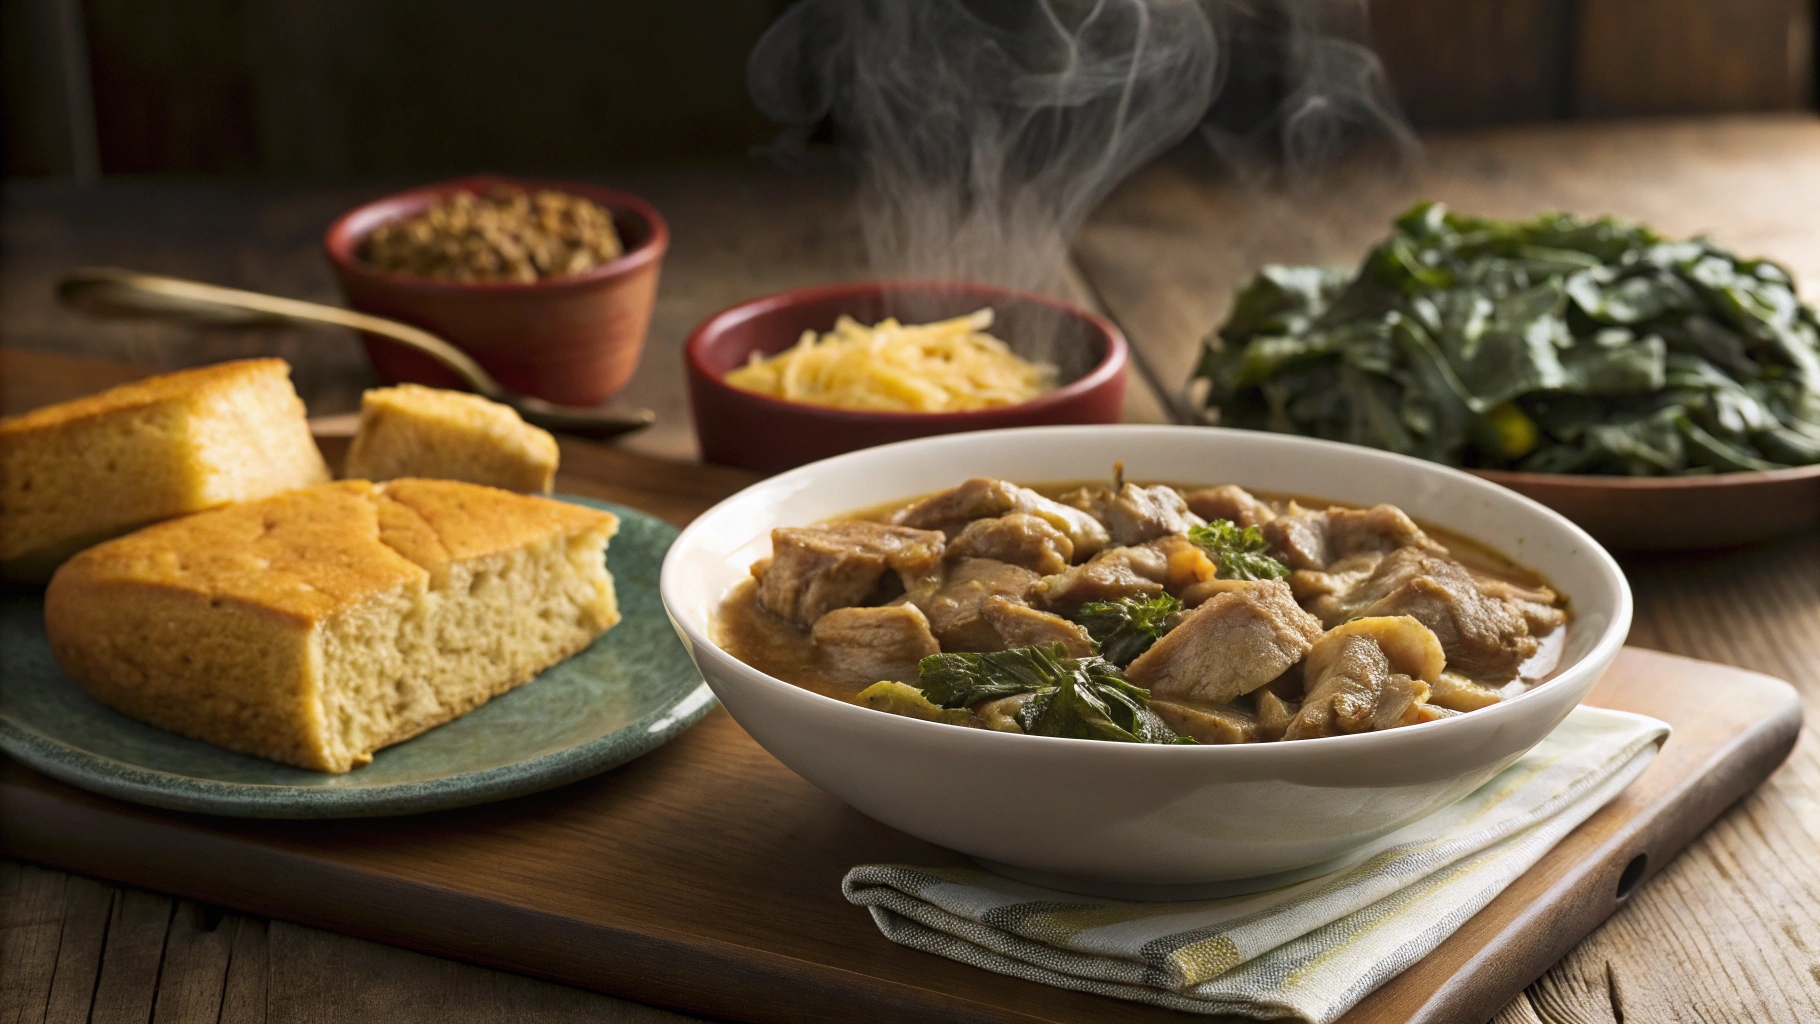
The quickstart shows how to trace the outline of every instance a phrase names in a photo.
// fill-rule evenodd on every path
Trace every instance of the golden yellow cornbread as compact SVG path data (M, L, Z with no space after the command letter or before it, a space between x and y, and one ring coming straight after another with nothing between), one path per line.
M363 395L360 425L349 450L342 476L379 481L405 477L450 479L527 492L550 493L560 453L552 434L524 422L513 408L472 394L408 384L368 391Z
M100 701L136 719L228 748L316 770L340 772L368 763L375 752L465 713L583 648L620 619L604 550L618 527L617 517L585 507L453 481L405 479L382 485L346 480L162 523L89 549L61 566L45 593L45 622L53 653L64 672Z
M254 359L225 363L148 378L87 397L0 420L0 578L42 583L65 558L89 545L163 519L326 482L331 477L307 425L304 408L290 382L288 365L280 359Z

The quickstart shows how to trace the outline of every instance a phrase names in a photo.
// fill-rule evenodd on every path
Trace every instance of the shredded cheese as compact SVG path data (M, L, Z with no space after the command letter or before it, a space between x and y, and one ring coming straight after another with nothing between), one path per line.
M989 307L964 316L928 324L904 325L891 317L869 328L844 315L826 335L806 330L794 346L770 358L754 352L748 364L729 372L724 380L734 387L790 401L854 410L913 412L946 412L989 408L1025 402L1055 387L1056 368L1021 359L1001 340L985 332L993 323L993 311Z

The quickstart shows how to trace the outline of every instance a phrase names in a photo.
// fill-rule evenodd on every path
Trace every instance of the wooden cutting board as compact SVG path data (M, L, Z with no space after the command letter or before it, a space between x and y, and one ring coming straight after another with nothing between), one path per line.
M851 865L885 861L954 866L965 858L881 826L815 789L765 753L721 710L672 744L615 771L555 791L484 807L395 819L318 822L243 821L164 812L109 800L54 782L10 761L0 763L0 854L719 1018L753 1022L846 1021L1100 1022L1185 1020L1180 1014L1008 978L894 945L879 935L866 912L843 901L837 884ZM1767 776L1791 750L1802 719L1793 688L1766 675L1628 648L1588 701L1670 721L1676 732L1647 772L1615 802L1590 819L1434 953L1356 1006L1346 1022L1455 1022L1487 1019L1617 908L1623 896L1665 864L1725 807Z
M962 857L875 823L804 782L763 751L721 710L673 743L615 771L555 791L484 807L394 819L323 822L240 821L158 811L87 794L0 758L0 854L719 1018L752 1022L843 1021L1103 1022L1189 1020L1182 1014L1019 981L897 946L880 937L866 912L841 899L838 881L853 864L888 861L940 866L967 863ZM1761 674L1628 648L1588 702L1662 717L1677 730L1656 761L1618 800L1590 819L1436 952L1366 999L1345 1018L1349 1024L1486 1020L1618 907L1621 896L1659 869L1726 807L1780 765L1795 741L1802 715L1792 687ZM682 523L753 478L737 471L671 465L599 445L565 442L560 490L620 501Z

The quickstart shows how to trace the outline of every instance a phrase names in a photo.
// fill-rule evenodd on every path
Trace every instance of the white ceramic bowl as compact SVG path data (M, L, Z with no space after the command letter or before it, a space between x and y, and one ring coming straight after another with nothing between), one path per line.
M1573 523L1532 500L1454 469L1378 451L1299 437L1213 428L1126 425L1039 427L934 437L855 452L808 465L758 483L714 507L685 529L666 557L661 580L663 603L706 680L737 721L770 753L814 784L887 825L1030 879L1077 890L1131 896L1196 896L1257 888L1328 869L1371 840L1438 810L1474 789L1537 743L1581 700L1615 657L1628 631L1633 609L1628 585L1613 558ZM742 664L710 641L710 620L720 600L770 548L769 532L944 489L976 475L1030 482L1105 479L1118 459L1131 479L1244 486L1353 504L1395 503L1421 521L1462 533L1539 572L1570 599L1573 615L1558 676L1514 699L1470 714L1384 732L1291 742L1225 746L1161 746L1040 737L959 728L890 715L817 695Z

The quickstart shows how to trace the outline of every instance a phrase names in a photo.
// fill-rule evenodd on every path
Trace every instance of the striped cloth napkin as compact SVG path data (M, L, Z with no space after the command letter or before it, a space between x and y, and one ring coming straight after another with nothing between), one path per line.
M1377 841L1364 860L1332 874L1249 896L1186 902L1124 902L1048 890L979 870L885 864L856 866L842 881L848 901L868 908L885 936L900 944L1031 981L1193 1012L1328 1022L1435 948L1580 823L1617 795L1644 770L1670 732L1668 725L1645 716L1582 706L1529 753L1457 804Z

